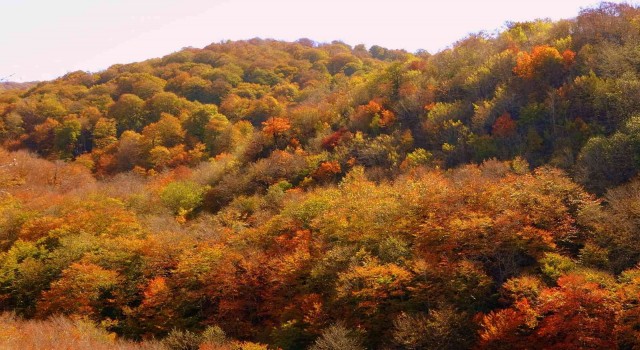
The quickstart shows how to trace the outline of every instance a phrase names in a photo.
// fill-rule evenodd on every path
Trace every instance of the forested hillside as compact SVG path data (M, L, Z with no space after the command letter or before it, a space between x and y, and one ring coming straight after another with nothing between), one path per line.
M212 44L202 49L187 48L164 57L110 68L96 73L74 72L53 81L0 91L0 312L0 347L13 348L18 338L28 349L47 347L58 330L58 346L103 348L234 349L525 349L640 348L640 180L636 178L640 165L640 7L604 3L569 20L510 23L502 33L471 35L435 54L304 40L291 42L257 39Z

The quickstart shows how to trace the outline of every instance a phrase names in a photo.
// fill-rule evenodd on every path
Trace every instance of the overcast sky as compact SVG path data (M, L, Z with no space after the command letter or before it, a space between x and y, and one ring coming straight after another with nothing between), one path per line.
M532 1L504 0L441 0L437 1L399 0L311 0L182 0L178 1L162 0L0 0L2 19L0 23L0 79L7 78L13 81L26 81L50 79L75 70L98 71L116 63L127 63L165 55L187 46L202 47L213 42L259 37L292 40L305 37L321 42L340 40L350 44L380 45L389 48L405 49L412 52L422 48L434 53L469 34L483 30L491 32L502 27L506 21L521 21L542 18L558 19L575 17L581 8L592 6L597 2L590 0L536 0Z

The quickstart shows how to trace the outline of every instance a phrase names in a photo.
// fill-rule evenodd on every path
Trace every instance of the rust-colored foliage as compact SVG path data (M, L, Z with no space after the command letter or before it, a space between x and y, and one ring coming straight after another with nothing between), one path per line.
M342 142L350 137L350 133L345 129L340 129L327 136L322 139L322 147L328 150L332 150Z
M620 305L613 293L597 283L588 281L583 275L571 274L558 278L558 287L544 289L533 305L525 298L518 301L510 308L494 312L484 316L481 322L483 327L480 335L483 348L491 349L512 347L519 348L554 349L615 348L617 343L615 328L610 325L615 324Z
M511 117L510 113L506 113L498 117L492 128L492 134L497 137L506 138L511 137L516 135L517 131L517 126L515 121Z
M392 111L385 109L378 101L372 100L367 104L359 106L351 116L350 119L353 126L359 129L365 129L371 128L376 129L389 127L393 125L396 119L395 115Z
M312 176L315 180L322 182L327 182L342 172L342 170L339 163L335 161L329 161L325 162L322 162L319 166L314 172Z
M527 79L551 77L555 74L560 74L563 69L568 69L573 63L576 54L570 50L565 50L562 54L554 47L546 45L541 45L533 48L531 53L524 52L520 52L517 57L517 63L513 70L516 75L522 78Z
M283 135L292 128L287 118L273 117L262 123L263 127L263 132L268 135L276 137Z

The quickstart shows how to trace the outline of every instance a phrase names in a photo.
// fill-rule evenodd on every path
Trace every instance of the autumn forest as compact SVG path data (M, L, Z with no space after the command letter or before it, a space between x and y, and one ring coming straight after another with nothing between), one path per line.
M313 349L640 349L640 8L631 5L603 3L564 21L510 22L502 32L472 34L435 54L303 39L293 42L258 39L215 43L201 49L186 48L163 57L130 64L117 64L97 73L73 72L52 81L0 85L0 349Z

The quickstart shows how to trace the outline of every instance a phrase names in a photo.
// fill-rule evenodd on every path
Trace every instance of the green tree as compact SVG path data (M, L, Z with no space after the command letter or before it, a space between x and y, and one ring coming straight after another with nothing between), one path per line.
M607 189L621 184L629 180L638 173L640 166L640 116L634 116L618 131L609 137L597 136L590 139L581 151L577 161L578 179L589 189L599 194L603 193Z
M94 127L93 134L93 146L98 149L102 149L116 142L117 142L117 134L116 121L113 119L103 118L99 118Z
M70 117L63 121L63 122L55 131L55 142L57 150L61 153L61 158L66 159L72 158L76 154L74 154L78 145L78 140L81 135L82 127L77 117Z
M184 217L192 212L202 204L204 194L206 189L202 186L192 181L178 181L171 183L164 188L160 195L160 197L164 205L168 208L176 215L180 217Z
M145 112L144 108L145 104L144 100L137 96L132 94L123 94L109 109L108 116L116 120L118 132L120 134L127 130L137 131L140 132L145 124Z
M148 100L145 105L145 108L148 114L148 121L153 122L158 121L161 117L163 112L174 116L178 116L185 105L185 101L173 93L169 92L162 92L155 95Z

